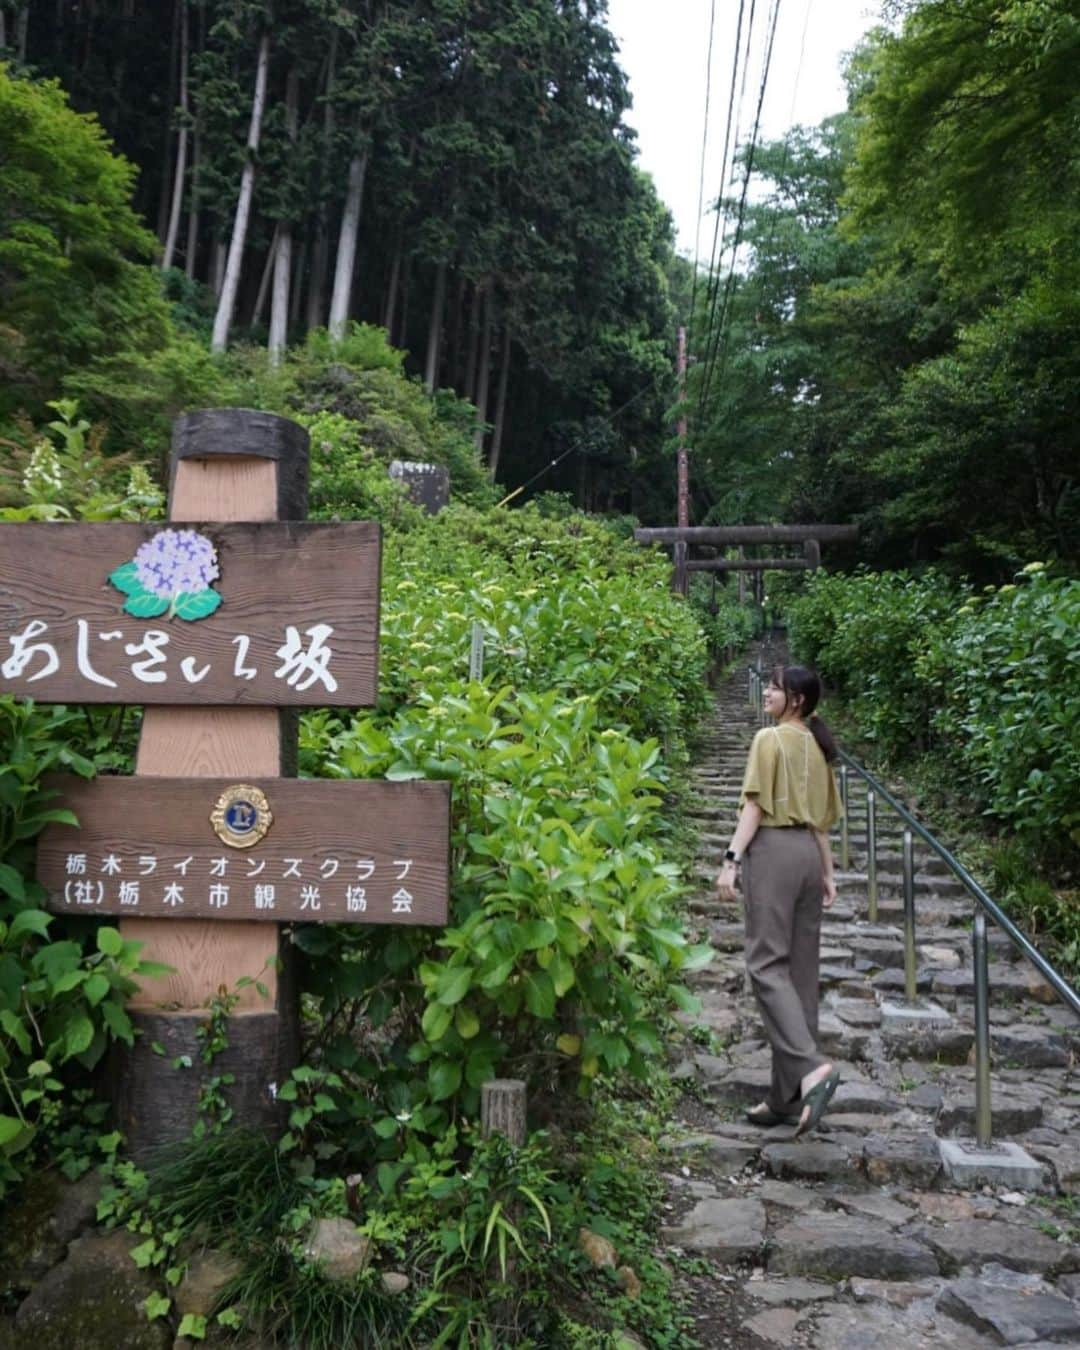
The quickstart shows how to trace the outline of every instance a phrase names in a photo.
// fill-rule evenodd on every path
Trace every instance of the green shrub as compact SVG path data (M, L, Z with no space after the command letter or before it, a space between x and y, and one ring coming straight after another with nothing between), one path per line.
M917 578L905 573L816 574L787 606L792 647L841 694L859 735L877 741L887 756L898 759L929 746L946 760L977 807L1034 844L1048 861L1062 863L1080 839L1080 717L1080 581L1050 575L1041 563L1032 563L1011 584L976 595L930 571Z
M163 969L138 960L139 943L125 942L115 927L100 927L43 911L44 890L32 879L32 839L50 821L76 822L70 813L48 805L55 794L41 785L44 775L61 770L91 776L95 766L71 746L78 717L62 707L42 711L29 702L0 697L0 1195L28 1169L42 1143L42 1134L57 1133L70 1113L71 1100L65 1097L65 1067L89 1070L99 1061L110 1039L132 1043L133 1031L123 1005L137 986L137 978Z

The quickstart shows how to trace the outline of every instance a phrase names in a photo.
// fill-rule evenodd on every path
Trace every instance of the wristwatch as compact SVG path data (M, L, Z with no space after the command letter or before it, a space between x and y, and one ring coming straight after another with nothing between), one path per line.
M730 862L738 866L741 864L741 858L737 855L733 849L729 848L725 851L724 858L724 862Z

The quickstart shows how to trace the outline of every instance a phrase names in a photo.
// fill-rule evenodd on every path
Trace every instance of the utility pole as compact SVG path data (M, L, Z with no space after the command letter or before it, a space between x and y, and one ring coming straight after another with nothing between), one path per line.
M687 421L685 414L687 358L686 345L686 329L680 325L678 332L678 349L677 362L680 414L677 425L678 448L677 455L677 523L679 527L689 526L688 454L686 445ZM679 540L674 547L675 576L674 581L675 590L684 596L688 594L687 543Z

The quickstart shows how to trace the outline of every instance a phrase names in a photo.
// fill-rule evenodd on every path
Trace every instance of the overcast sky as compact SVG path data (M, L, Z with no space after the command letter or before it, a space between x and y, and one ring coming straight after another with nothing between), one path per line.
M711 0L609 0L609 25L619 41L621 63L628 76L634 104L627 119L637 132L641 166L652 175L660 196L673 213L679 250L694 257L706 93L706 72ZM764 138L776 138L793 124L813 125L846 105L840 72L841 58L877 20L878 0L781 0L773 54L762 117ZM739 0L717 0L705 183L705 208L718 194ZM740 140L747 135L754 120L769 5L758 0ZM711 233L702 228L701 252L708 255Z

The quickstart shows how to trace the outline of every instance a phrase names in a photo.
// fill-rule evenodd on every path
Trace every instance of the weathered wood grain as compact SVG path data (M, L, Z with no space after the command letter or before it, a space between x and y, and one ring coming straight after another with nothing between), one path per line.
M54 911L95 915L118 914L130 919L241 920L437 925L446 922L449 893L449 787L448 783L264 779L246 780L266 794L274 820L267 836L251 848L239 849L223 844L209 820L220 794L238 780L222 778L102 778L92 781L60 776L49 783L60 790L56 802L77 814L79 827L51 824L39 839L37 873ZM212 947L214 932L198 934ZM260 976L258 968L238 973ZM154 959L163 959L155 943Z
M162 523L0 523L0 691L50 702L241 706L360 706L374 703L377 690L380 558L380 527L371 521L336 524L287 522L209 524L203 519ZM138 618L122 611L126 597L107 580L112 571L132 559L143 542L165 528L195 529L217 548L221 575L214 585L224 598L216 613L194 621L166 617ZM292 628L297 649L310 654L316 625L330 626L321 643L331 654L325 669L299 668L282 654ZM27 640L44 648L23 663L18 660L19 638L33 622L48 625ZM164 634L160 661L137 649L150 632ZM203 463L188 460L182 465L185 476L206 478L211 502L213 477ZM274 474L273 462L250 462L257 479ZM54 671L44 645L54 649L58 664ZM198 482L190 488L206 504Z

